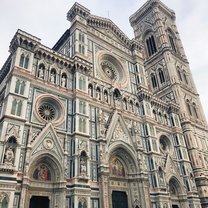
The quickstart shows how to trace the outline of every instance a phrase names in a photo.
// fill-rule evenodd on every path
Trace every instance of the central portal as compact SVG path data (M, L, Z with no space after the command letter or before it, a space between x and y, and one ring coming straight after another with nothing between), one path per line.
M114 191L112 193L112 206L113 204L112 208L128 208L128 203L127 196L126 192Z
M45 196L32 196L32 198L30 200L30 204L29 208L38 208L36 207L41 208L49 208L49 198Z

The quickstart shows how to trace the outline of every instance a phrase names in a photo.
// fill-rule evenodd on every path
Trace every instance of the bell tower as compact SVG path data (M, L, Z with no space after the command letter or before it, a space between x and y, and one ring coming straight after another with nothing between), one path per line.
M144 54L145 60L144 64L146 73L148 77L148 84L150 91L152 91L154 95L166 102L172 101L180 106L180 119L183 132L193 169L195 179L202 206L205 207L208 203L208 186L207 188L208 181L205 176L208 172L207 135L208 130L206 120L196 88L194 83L189 65L179 34L176 24L176 17L174 11L170 9L159 0L148 0L143 6L130 17L130 23L134 30L135 38L143 43L144 47Z

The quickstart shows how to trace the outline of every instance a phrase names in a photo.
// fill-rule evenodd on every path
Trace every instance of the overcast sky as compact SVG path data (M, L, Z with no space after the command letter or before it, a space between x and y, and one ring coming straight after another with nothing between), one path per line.
M71 23L66 20L66 13L75 2L72 0L34 0L1 0L0 13L0 69L10 53L8 53L9 44L11 40L18 28L38 37L41 38L43 44L51 48L70 25ZM208 88L206 84L208 84L208 52L207 48L208 44L208 16L207 18L208 5L207 0L162 0L165 4L176 12L177 22L178 29L190 64L192 73L203 105L206 116L208 119ZM130 38L133 38L133 32L129 22L129 17L147 0L76 0L81 4L90 9L92 14L104 17L110 18Z

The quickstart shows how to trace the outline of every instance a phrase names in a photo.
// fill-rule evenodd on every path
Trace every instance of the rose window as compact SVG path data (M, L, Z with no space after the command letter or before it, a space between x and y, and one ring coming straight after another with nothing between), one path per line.
M106 76L107 75L110 79L115 80L117 79L117 74L115 69L113 65L110 63L106 61L105 61L101 63L101 67L102 69Z
M55 117L56 113L55 108L51 105L47 103L43 103L39 108L38 110L39 114L44 120L48 121L52 121Z
M37 117L40 122L48 123L51 122L56 125L58 125L64 122L65 118L65 114L64 107L61 101L56 97L52 95L48 95L47 94L43 95L39 95L41 96L37 97L35 107L35 112Z
M113 56L112 53L107 52L100 50L97 54L97 70L98 74L97 75L102 79L115 85L119 84L121 86L125 88L128 83L127 81L128 79L128 75L124 67L125 62L120 62L120 60Z

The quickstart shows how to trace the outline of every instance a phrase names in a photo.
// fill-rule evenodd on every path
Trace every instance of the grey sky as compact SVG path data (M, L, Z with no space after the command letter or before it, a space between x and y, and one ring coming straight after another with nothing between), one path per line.
M75 1L57 0L37 0L33 1L25 0L1 0L0 13L0 69L9 54L8 51L9 44L11 40L18 28L34 35L42 39L41 43L51 48L68 27L70 27L70 23L66 19L66 14ZM206 85L208 81L208 50L206 50L208 33L208 20L207 16L208 6L207 0L162 0L165 4L176 12L177 24L181 37L190 65L197 88L200 95L206 116L208 119L208 108L206 104L208 103L208 88ZM147 0L76 0L80 3L92 11L91 13L99 16L108 17L124 31L130 38L133 38L133 32L128 20L129 16L135 12Z

